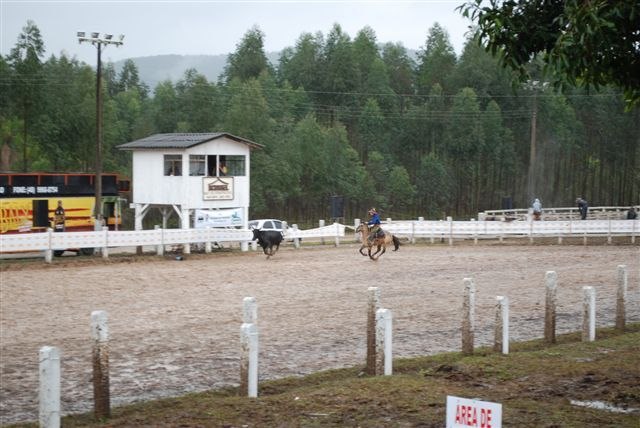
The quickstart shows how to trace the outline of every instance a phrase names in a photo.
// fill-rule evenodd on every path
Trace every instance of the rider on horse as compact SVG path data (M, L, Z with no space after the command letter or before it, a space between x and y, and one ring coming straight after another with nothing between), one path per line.
M375 208L371 208L367 213L372 217L367 224L369 227L369 232L368 241L372 243L376 238L384 238L384 233L380 226L381 223L379 215Z

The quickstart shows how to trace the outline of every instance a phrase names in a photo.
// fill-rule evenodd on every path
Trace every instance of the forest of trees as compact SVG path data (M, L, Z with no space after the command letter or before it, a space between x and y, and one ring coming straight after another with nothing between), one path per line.
M400 43L379 43L373 30L366 26L352 38L337 24L327 33L302 33L292 46L282 50L278 64L269 64L264 49L264 34L257 26L248 30L228 58L225 71L217 82L209 81L195 69L187 70L178 82L165 81L150 89L140 79L134 62L129 60L118 74L111 63L103 66L104 170L131 175L131 154L114 147L156 133L183 132L228 132L264 145L266 149L253 152L251 167L251 217L278 217L301 224L330 216L330 196L344 196L347 219L365 217L368 206L376 206L384 218L468 218L485 209L500 209L505 198L512 198L514 207L528 207L536 196L547 206L571 206L578 195L586 198L591 205L638 205L640 190L640 109L627 110L620 90L604 87L588 92L577 89L558 93L540 80L513 86L513 76L473 40L468 40L461 55L457 57L445 29L436 24L425 34L425 43L414 59ZM28 21L9 55L0 57L0 87L1 171L92 171L94 166L96 73L92 66L62 55L45 57L45 44L35 23ZM530 62L531 76L540 76L538 62ZM530 132L535 121L535 136Z

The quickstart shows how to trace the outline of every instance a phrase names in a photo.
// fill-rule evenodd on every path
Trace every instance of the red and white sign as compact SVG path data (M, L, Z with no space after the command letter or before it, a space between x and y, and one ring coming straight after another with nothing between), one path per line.
M502 405L498 403L480 401L452 396L447 396L447 405L446 428L463 428L467 427L488 428L497 428L501 427L502 410Z

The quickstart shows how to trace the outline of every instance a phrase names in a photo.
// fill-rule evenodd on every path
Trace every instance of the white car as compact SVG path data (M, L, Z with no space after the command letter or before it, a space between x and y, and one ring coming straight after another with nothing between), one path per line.
M284 221L276 219L258 219L256 220L249 220L248 224L249 229L270 230L277 231L284 233L288 227Z

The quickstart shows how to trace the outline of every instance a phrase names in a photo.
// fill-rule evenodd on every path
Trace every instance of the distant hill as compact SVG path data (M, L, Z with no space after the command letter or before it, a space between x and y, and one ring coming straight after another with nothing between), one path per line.
M223 73L226 63L228 55L157 55L159 56L136 57L130 59L134 61L138 69L140 80L146 83L153 92L157 84L168 79L174 83L183 78L186 70L193 68L206 77L211 82L217 82L219 76ZM268 59L272 64L276 64L279 58L280 52L266 53ZM113 63L116 73L120 72L126 60L121 60Z

